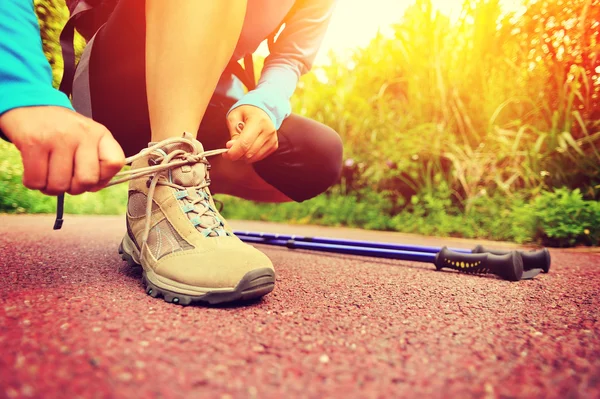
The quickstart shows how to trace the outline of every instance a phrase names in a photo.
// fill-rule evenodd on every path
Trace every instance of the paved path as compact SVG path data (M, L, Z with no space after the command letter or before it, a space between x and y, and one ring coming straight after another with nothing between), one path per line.
M126 268L115 251L125 228L121 217L68 217L62 231L53 233L51 216L0 216L0 397L146 397L236 397L311 397L522 397L591 398L600 396L600 326L599 317L600 254L552 250L553 262L551 273L526 282L512 283L492 278L433 271L433 265L313 253L261 246L273 261L279 273L275 292L249 307L204 308L175 306L145 295L137 271ZM296 233L421 242L434 245L445 240L351 230L296 227ZM289 232L291 227L240 222L234 228ZM451 245L470 248L474 242L458 240Z

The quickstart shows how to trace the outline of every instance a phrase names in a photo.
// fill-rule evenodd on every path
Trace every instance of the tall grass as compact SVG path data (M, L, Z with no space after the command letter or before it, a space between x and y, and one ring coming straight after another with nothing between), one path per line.
M418 0L405 14L394 28L394 37L377 36L366 49L357 50L351 60L334 60L330 66L323 67L318 76L327 83L321 85L314 74L305 78L300 95L296 97L296 109L337 129L346 141L346 155L365 167L360 174L366 183L397 190L399 196L436 189L436 176L447 182L452 191L455 202L466 208L481 195L498 192L508 195L524 190L533 194L559 186L581 187L587 196L597 199L600 180L600 113L600 59L597 55L599 8L596 0L572 0L559 7L548 1L530 2L523 15L503 14L498 0L466 1L457 22L436 11L429 0Z

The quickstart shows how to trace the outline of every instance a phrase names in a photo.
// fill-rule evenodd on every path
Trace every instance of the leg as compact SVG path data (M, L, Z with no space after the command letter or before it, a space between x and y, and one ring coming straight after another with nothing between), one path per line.
M212 159L211 188L212 192L227 194L255 201L270 202L304 201L325 191L339 179L342 163L342 145L339 135L329 127L315 121L293 114L286 120L278 131L279 141L279 149L266 159L251 165L240 162L233 162L220 158ZM225 115L235 100L215 95L212 100L199 131L199 140L204 143L206 149L222 148L229 137L225 121Z
M107 23L95 37L89 65L89 90L91 98L91 115L93 119L105 125L121 145L127 156L134 155L147 146L149 141L180 135L185 131L196 132L209 99L238 39L247 0L231 0L215 2L188 0L175 3L158 0L120 0ZM180 22L172 23L176 18L183 18ZM215 31L219 32L219 39L215 40ZM211 34L205 34L212 29Z
M146 84L152 136L152 141L160 141L167 138L181 135L184 131L196 133L198 129L204 113L220 76L232 55L241 31L246 7L246 0L224 0L214 1L180 0L175 3L159 0L146 0Z
M211 191L216 194L226 194L253 201L262 202L280 203L293 201L293 200L273 186L268 183L261 177L257 174L252 165L241 162L232 162L220 157L211 162L213 166L211 173Z
M121 256L130 264L141 264L147 294L161 296L168 302L187 304L194 302L217 303L258 298L269 293L274 288L275 276L272 263L265 254L237 239L217 211L207 186L207 167L204 161L180 165L179 161L185 158L177 150L191 150L185 143L165 142L170 136L181 136L184 130L196 133L213 90L237 39L211 44L207 40L216 40L197 25L228 27L239 34L226 19L232 0L214 2L190 0L167 2L160 0L121 0L111 18L91 48L90 69L91 112L94 117L109 127L129 154L138 153L131 165L132 178L128 189L127 231L120 248ZM151 153L139 152L151 139L160 140ZM185 9L184 16L169 8L161 9L166 4ZM158 171L145 168L158 162L166 170ZM148 5L148 33L145 28L144 8ZM194 51L201 53L205 60L193 55ZM194 142L194 154L201 144ZM213 10L206 15L201 15L204 9ZM202 54L212 50L215 54Z

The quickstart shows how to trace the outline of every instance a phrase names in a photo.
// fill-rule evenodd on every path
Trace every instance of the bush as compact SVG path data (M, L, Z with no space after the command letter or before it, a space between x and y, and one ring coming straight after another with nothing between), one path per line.
M584 200L580 190L576 189L572 191L561 187L553 192L545 192L533 201L533 213L537 219L538 235L547 245L562 246L572 246L576 244L596 245L600 244L600 202Z

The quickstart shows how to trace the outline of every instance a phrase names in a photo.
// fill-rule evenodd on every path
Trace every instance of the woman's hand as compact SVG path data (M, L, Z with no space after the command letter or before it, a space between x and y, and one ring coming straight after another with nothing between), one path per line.
M222 156L232 161L243 160L248 163L253 163L262 160L274 152L278 147L278 138L276 129L272 121L266 112L257 107L249 105L242 105L232 110L229 114L227 119L231 140L226 143L226 147L230 150Z
M102 125L67 108L51 106L17 108L0 115L0 128L21 153L24 170L23 183L27 188L37 190L49 195L67 193L75 195L88 191L96 191L104 187L114 175L123 167L125 159L123 151L110 132Z

